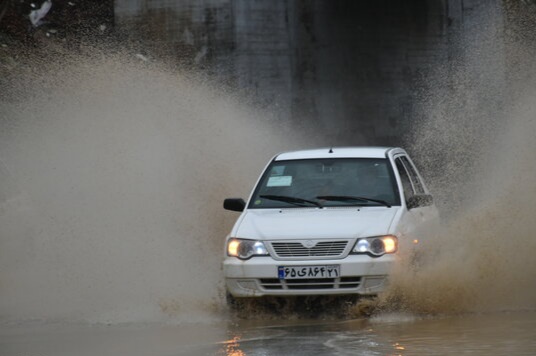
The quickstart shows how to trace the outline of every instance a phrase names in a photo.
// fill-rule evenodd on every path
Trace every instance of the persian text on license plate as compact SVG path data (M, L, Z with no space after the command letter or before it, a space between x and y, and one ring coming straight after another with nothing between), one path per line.
M298 279L321 278L336 278L340 276L340 265L325 265L321 266L278 266L278 279Z

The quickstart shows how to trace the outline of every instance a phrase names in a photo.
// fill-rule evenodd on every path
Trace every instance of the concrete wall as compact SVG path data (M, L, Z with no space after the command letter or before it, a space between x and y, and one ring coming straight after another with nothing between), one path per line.
M411 118L413 85L420 72L447 55L445 5L440 1L431 2L421 1L415 3L382 1L368 2L337 2L315 1L312 10L313 18L310 33L313 43L309 51L297 51L296 71L305 62L309 62L306 66L314 68L313 73L303 84L303 88L309 97L297 111L306 115L308 106L317 112L309 112L327 131L338 136L336 130L347 135L350 131L357 143L395 143L404 130L404 124ZM302 37L296 41L296 46L308 42ZM302 8L301 12L311 10Z
M145 39L145 44L150 51L164 53L181 62L204 68L254 95L260 105L272 109L282 119L301 125L318 125L337 143L362 144L396 144L407 131L415 114L414 97L431 72L443 67L448 71L449 60L465 52L482 22L491 15L500 17L500 0L416 0L409 2L381 0L374 1L278 0L186 0L182 1L160 0L115 0L117 25L127 29L132 35Z

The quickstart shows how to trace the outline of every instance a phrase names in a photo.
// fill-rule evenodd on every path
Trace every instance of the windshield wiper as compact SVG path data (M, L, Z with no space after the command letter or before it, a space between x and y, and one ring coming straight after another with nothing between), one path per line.
M352 196L317 196L316 198L320 200L337 201L341 201L346 202L353 201L374 202L385 206L390 208L391 206L392 205L383 200L373 199L364 197Z
M324 208L323 207L320 203L313 201L301 198L288 196L272 195L261 195L258 197L271 200L280 201L296 205L301 206L306 203L314 205L320 208Z

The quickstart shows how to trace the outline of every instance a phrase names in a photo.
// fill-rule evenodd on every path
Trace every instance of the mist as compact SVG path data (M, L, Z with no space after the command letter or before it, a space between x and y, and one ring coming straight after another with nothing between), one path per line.
M408 147L415 155L422 171L425 175L442 215L441 231L421 231L420 248L416 256L410 253L402 255L399 264L394 268L390 287L380 299L380 311L406 311L421 314L442 314L523 310L534 310L536 306L536 260L533 255L536 250L536 241L532 236L536 223L532 213L536 199L534 180L536 176L536 162L533 155L536 150L536 105L534 101L536 82L533 77L534 70L532 41L527 41L534 30L522 21L503 33L502 23L490 16L470 38L459 42L467 45L456 58L451 59L448 67L436 67L432 76L433 86L426 89L420 97L419 105L422 118L415 128Z
M303 147L304 141L267 113L256 109L233 92L224 90L206 78L161 68L157 65L139 62L119 53L101 58L81 56L57 65L52 70L27 72L12 83L12 92L19 95L4 100L0 108L0 172L2 180L0 195L0 317L4 320L28 320L105 322L211 320L222 308L221 260L223 256L223 241L237 215L222 209L223 198L234 196L247 197L259 173L271 157L280 151Z
M222 273L223 241L237 215L221 208L225 197L247 197L259 173L271 157L281 151L331 145L315 127L300 127L278 120L273 108L259 110L241 94L204 77L137 60L130 55L107 52L92 56L70 54L69 59L52 64L37 60L29 70L2 84L0 121L0 321L79 321L96 323L212 321L224 315ZM405 144L426 179L443 217L441 231L423 231L419 260L403 255L392 274L390 287L380 299L379 310L434 314L536 309L536 269L533 208L536 195L533 180L536 175L536 106L534 100L536 81L525 73L534 73L533 55L522 41L505 37L498 29L501 25L492 18L471 38L459 39L462 54L432 69L416 96L416 118ZM346 142L361 143L345 136Z

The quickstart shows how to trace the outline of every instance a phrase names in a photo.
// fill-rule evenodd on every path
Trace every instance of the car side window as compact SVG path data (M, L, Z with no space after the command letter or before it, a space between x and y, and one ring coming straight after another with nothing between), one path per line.
M402 161L400 158L396 158L395 161L396 166L401 179L402 185L404 192L404 197L406 201L407 202L410 197L414 196L414 192L409 175L406 170Z
M425 194L425 192L421 181L414 167L411 162L410 162L406 156L402 156L401 159L408 172L416 194Z

